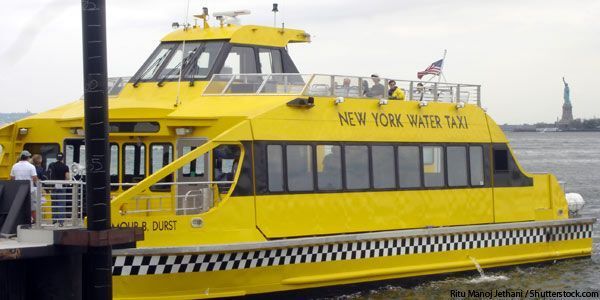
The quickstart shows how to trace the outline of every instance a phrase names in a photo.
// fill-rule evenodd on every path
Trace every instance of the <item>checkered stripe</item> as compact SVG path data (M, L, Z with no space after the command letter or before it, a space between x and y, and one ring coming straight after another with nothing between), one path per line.
M174 255L136 256L113 256L113 275L140 275L219 271L283 265L372 258L379 257L429 253L516 245L589 238L592 234L592 224L577 224L571 225L503 230L483 232L470 232L440 235L418 236L376 240L369 240L305 246L226 253L213 253Z

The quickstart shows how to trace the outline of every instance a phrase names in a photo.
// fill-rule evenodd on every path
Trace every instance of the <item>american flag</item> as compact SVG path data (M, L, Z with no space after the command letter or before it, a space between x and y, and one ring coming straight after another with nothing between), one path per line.
M436 61L433 63L423 71L417 73L418 80L419 79L420 79L425 75L431 74L432 75L439 75L441 72L442 65L443 63L443 59L439 59L441 60Z

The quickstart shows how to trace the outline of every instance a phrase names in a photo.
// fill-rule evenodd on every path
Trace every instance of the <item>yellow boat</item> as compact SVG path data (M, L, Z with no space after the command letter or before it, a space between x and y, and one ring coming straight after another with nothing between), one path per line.
M571 217L564 191L553 174L527 174L517 162L502 131L481 107L481 94L479 85L395 80L404 93L406 100L388 100L388 79L380 78L299 73L287 50L288 43L310 42L310 35L301 30L260 26L227 24L228 15L224 15L219 26L186 26L167 35L132 79L113 79L109 104L112 199L112 222L114 227L133 226L143 228L146 238L133 247L113 250L113 294L116 299L196 299L260 294L462 271L476 269L475 262L486 268L590 256L592 245L591 231L595 219ZM84 177L83 101L79 101L0 127L0 179L8 178L11 165L23 149L42 154L46 166L62 150L74 174Z

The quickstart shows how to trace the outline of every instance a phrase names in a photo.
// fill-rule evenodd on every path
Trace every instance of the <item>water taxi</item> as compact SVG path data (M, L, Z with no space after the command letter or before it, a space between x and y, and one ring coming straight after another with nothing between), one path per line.
M575 217L568 205L565 192L553 174L528 174L518 163L503 132L481 106L480 85L396 80L406 99L389 99L387 78L300 73L286 49L290 43L310 43L310 35L303 30L250 25L235 25L227 14L217 16L221 24L186 25L167 35L133 77L112 79L109 102L110 138L110 177L112 184L112 222L115 227L137 227L145 230L145 239L129 247L113 250L113 294L116 299L193 299L226 297L279 292L471 270L478 264L486 268L590 256L592 247L592 226L596 219ZM23 149L42 155L44 167L56 159L57 153L62 151L74 177L85 181L83 100L77 101L0 127L0 178L8 179L11 166Z

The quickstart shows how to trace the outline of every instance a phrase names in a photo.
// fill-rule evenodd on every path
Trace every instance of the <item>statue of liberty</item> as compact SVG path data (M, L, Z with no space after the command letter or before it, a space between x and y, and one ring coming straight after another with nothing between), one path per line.
M572 106L570 98L570 90L569 86L564 77L563 78L564 87L563 96L564 102L562 108L562 117L559 123L564 125L562 126L568 126L568 125L572 120L573 122Z
M568 83L566 82L564 77L562 77L564 85L564 93L563 97L564 101L564 104L571 105L570 96L570 89Z

